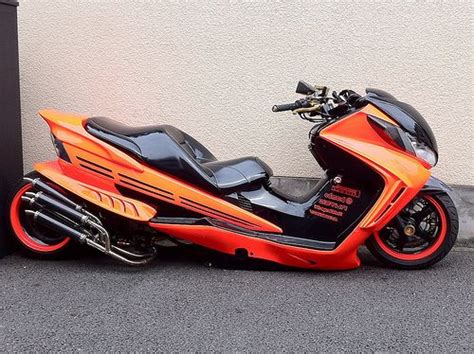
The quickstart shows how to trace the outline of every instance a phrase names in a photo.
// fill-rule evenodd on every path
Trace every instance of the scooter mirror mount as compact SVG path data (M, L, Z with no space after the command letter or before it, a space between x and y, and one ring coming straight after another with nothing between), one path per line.
M326 97L329 91L329 88L325 86L317 86L311 85L304 81L300 80L297 85L296 92L296 93L305 95L309 96L318 93L318 96L322 97Z

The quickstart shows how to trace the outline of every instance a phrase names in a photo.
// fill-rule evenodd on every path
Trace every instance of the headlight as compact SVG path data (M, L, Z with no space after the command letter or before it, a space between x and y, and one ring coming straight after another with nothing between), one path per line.
M419 141L413 136L407 133L406 134L408 137L415 152L416 156L422 159L426 162L432 167L436 166L437 160L437 156L435 152L429 147L425 144Z
M368 121L383 138L388 142L396 145L405 151L416 156L424 161L432 167L436 165L437 161L437 154L427 145L399 127L377 117L368 114Z

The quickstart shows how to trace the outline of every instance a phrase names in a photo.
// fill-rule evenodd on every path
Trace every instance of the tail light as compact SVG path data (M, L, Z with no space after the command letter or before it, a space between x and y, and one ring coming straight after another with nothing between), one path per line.
M51 139L53 144L55 148L56 153L59 158L66 161L70 163L71 161L64 147L63 143L54 136L55 135L51 133Z

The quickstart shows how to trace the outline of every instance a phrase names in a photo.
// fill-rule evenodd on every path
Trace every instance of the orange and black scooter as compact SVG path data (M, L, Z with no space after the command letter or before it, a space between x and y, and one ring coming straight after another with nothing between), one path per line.
M302 197L289 195L271 186L271 168L254 156L221 161L191 136L172 126L131 127L103 117L87 117L46 110L39 112L50 127L58 158L53 161L36 163L34 172L27 174L16 188L11 199L9 218L13 232L22 249L32 255L50 258L65 253L74 242L87 245L128 264L137 265L149 263L163 243L193 244L228 254L265 260L292 267L332 270L352 269L360 266L357 250L365 243L373 254L387 265L407 269L427 267L441 260L452 248L458 233L458 217L447 186L431 176L430 170L437 162L437 145L430 127L416 109L381 90L369 89L364 97L350 90L330 94L327 87L316 87L300 81L295 92L305 96L293 103L273 106L273 112L290 111L315 124L310 133L310 150L325 173L315 188Z

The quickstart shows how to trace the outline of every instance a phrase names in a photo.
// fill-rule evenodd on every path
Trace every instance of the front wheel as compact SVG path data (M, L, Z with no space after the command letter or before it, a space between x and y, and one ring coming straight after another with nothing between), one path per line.
M436 263L445 257L454 245L458 232L458 216L454 203L447 194L433 194L421 193L414 198L402 211L381 230L368 239L367 246L371 253L386 265L401 269L419 269L428 267Z

